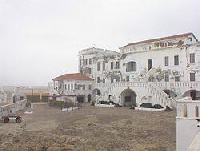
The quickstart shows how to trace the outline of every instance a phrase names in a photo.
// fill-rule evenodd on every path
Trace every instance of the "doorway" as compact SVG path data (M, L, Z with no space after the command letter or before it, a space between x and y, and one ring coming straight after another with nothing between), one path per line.
M148 59L148 72L152 67L152 59Z

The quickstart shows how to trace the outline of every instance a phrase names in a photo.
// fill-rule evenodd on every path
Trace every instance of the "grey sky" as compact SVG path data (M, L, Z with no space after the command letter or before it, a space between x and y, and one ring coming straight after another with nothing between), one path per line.
M128 43L153 38L157 38L176 34L180 34L189 32L193 32L200 39L200 0L0 0L0 85L46 85L53 78L61 74L78 72L78 51L90 47L94 46L106 49L118 51L120 46L124 46Z

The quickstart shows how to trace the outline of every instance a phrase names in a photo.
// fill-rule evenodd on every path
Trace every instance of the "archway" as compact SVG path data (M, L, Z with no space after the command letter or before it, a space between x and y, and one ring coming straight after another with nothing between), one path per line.
M88 97L88 102L91 102L91 94L89 94Z
M144 95L141 99L141 104L144 103L149 103L148 100L149 99L145 96Z
M83 103L85 98L85 96L83 95L78 95L77 98L76 102L77 101L79 103Z
M136 93L132 90L130 89L126 89L122 91L121 94L121 101L123 106L132 106L132 105L136 106Z
M192 100L196 100L197 99L196 95L197 97L196 90L192 90L190 93L190 95L192 99Z
M183 96L184 97L189 96L193 99L191 100L199 100L200 98L200 91L194 90L188 90L190 91L186 91Z
M92 95L99 95L100 96L101 95L101 91L100 90L96 88L97 89L92 90Z

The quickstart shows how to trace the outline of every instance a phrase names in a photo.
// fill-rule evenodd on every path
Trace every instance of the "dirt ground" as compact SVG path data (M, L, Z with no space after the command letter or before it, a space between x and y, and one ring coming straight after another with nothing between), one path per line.
M83 108L68 112L62 112L61 109L48 107L48 105L41 105L41 104L25 110L32 110L33 114L25 114L21 113L23 121L19 124L15 123L0 123L0 151L74 151L175 151L175 111L167 112L158 112L136 111L125 107L115 108L103 108L91 106L88 104L83 104Z

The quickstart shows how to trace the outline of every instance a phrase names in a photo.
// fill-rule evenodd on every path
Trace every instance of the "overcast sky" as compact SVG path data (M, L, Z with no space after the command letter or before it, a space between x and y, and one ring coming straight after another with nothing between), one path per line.
M78 53L80 50L94 46L119 52L118 48L132 42L184 33L193 32L200 39L200 0L0 0L0 85L45 85L57 76L61 74L78 72Z

